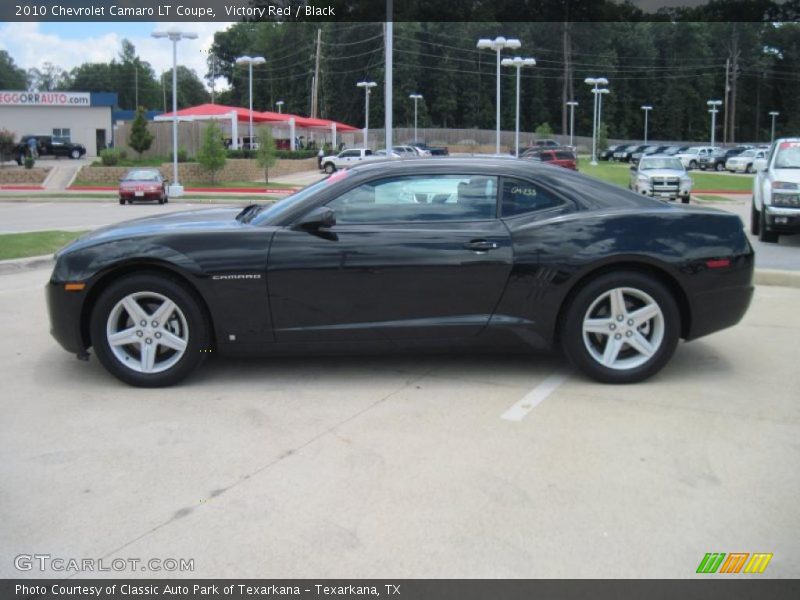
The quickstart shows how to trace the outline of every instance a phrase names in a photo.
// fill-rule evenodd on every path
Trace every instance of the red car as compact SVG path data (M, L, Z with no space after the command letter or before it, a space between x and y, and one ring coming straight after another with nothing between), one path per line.
M157 168L137 168L131 170L120 180L119 191L119 204L131 203L135 200L150 201L156 201L160 204L168 203L167 186L167 181Z
M565 149L548 149L538 149L529 151L522 155L522 158L541 161L565 168L578 171L576 155L571 150Z

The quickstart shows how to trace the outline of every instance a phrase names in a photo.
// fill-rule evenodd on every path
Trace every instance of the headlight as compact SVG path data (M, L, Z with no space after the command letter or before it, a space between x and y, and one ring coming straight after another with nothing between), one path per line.
M686 186L691 186L692 183L692 179L688 177L682 177L681 180L681 185Z
M641 183L647 183L651 180L650 179L648 176L644 175L638 175L637 180Z
M800 186L796 183L788 182L774 181L771 186L773 190L792 190L792 191L800 189Z

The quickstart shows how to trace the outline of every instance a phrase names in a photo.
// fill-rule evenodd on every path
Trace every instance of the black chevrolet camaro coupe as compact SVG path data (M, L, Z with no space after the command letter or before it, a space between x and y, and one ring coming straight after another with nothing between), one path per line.
M428 349L558 347L586 374L603 382L641 381L660 370L672 355L680 338L690 340L738 323L751 301L754 256L738 216L711 209L670 205L561 168L504 158L448 158L375 162L339 172L272 205L196 210L134 220L91 232L59 251L47 292L52 334L65 349L85 359L90 347L110 373L131 385L170 386L190 374L211 352L226 355L319 354Z

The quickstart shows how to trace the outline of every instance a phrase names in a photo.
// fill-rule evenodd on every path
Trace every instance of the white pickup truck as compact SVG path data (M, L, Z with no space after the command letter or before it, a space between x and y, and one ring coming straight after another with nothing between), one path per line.
M751 232L759 237L762 242L777 243L781 233L800 233L800 138L783 138L775 141L767 154L767 158L755 159L754 164L755 175L753 185L753 196L751 210Z
M350 167L361 162L380 159L382 157L373 155L372 150L363 148L354 148L345 150L336 155L326 156L322 158L320 166L325 172L329 174L334 172L338 169Z
M701 157L710 157L716 149L715 147L697 146L693 146L682 152L675 155L687 170L699 168Z

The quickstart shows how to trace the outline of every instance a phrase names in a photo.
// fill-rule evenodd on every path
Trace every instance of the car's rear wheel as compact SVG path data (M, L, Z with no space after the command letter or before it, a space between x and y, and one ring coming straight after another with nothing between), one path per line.
M105 368L117 378L131 385L142 387L160 387L175 384L187 376L201 364L210 346L210 328L199 301L192 292L173 279L154 273L143 273L118 280L101 293L91 314L90 335L96 355Z
M594 379L609 383L631 383L643 380L655 374L668 362L675 350L680 334L680 316L677 304L671 292L655 278L642 273L626 271L602 275L588 282L574 296L566 312L561 333L561 345L568 359L577 367Z
M336 169L335 165L332 163L326 163L324 166L324 172L328 174L332 174Z
M754 201L751 203L750 228L751 234L755 235L759 235L760 227L760 218L759 211L756 209Z

